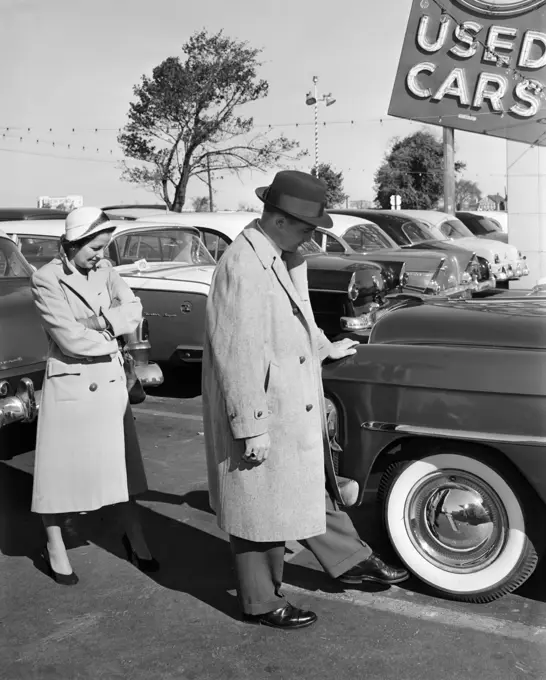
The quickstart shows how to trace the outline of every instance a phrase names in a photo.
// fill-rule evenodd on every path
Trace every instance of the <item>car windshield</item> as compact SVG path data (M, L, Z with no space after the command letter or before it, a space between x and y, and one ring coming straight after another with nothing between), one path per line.
M298 251L301 255L306 255L319 253L323 253L322 249L319 246L313 239L309 241L305 242L299 246Z
M59 238L54 236L37 236L19 235L17 238L18 245L23 255L29 263L38 269L56 257L59 251Z
M493 233L502 233L502 229L498 223L490 218L483 216L478 215L474 215L468 218L467 218L471 224L473 228L474 234L478 234L483 235Z
M428 226L416 218L408 219L407 217L380 212L378 215L373 218L378 224L397 245L402 246L410 245L436 239L437 237Z
M367 252L371 250L376 250L390 248L396 245L382 232L380 228L375 225L367 224L360 224L348 229L342 237L350 247L357 252Z
M132 264L140 260L145 260L150 263L174 262L187 265L209 264L214 265L215 261L201 240L197 231L189 228L162 228L150 230L140 230L128 233L123 233L113 239L109 252L112 260L121 265Z
M12 240L6 237L0 237L0 279L29 278L32 274L32 269L21 254L16 245Z
M458 218L453 218L446 220L440 225L440 229L443 235L448 238L458 239L474 236L470 230Z

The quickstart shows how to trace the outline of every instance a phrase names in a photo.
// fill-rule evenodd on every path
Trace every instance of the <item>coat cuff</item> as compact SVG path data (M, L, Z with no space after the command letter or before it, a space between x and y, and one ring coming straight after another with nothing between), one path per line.
M265 434L268 430L268 421L272 411L262 407L256 409L250 413L240 414L230 411L228 416L231 429L234 439L245 439Z

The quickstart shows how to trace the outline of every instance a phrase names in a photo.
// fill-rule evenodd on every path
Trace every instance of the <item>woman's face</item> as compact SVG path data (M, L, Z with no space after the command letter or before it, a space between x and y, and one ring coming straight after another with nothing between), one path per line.
M98 234L74 253L72 260L73 264L81 269L86 270L93 269L96 265L104 256L104 250L109 244L111 237L111 232L103 232Z

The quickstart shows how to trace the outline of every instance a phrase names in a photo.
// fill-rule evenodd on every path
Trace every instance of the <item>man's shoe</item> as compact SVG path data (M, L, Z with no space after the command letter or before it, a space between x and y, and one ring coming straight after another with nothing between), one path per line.
M356 565L338 577L338 581L348 584L360 584L364 582L373 582L388 585L396 584L404 581L409 578L409 574L407 570L389 565L382 560L373 552L370 557Z
M317 615L313 612L300 609L293 606L288 603L283 607L264 614L256 615L245 615L244 618L248 621L276 628L285 629L297 629L307 627L311 625L317 621Z

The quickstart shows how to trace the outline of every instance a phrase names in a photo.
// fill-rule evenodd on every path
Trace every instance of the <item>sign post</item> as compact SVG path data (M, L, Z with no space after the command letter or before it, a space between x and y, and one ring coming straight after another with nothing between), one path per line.
M454 128L443 127L443 149L444 171L444 212L454 214L456 209L455 200L455 172L454 149Z

